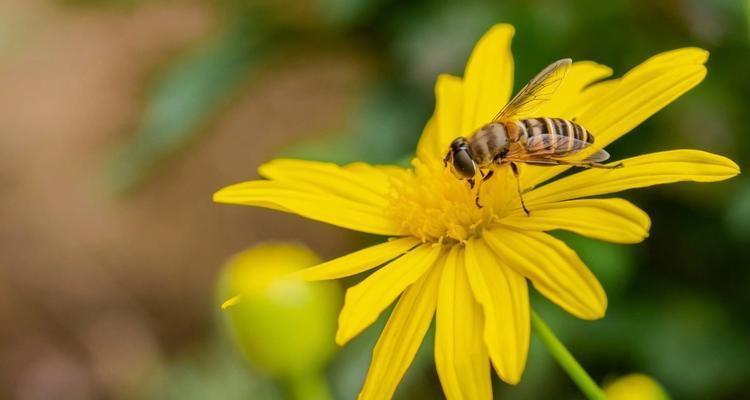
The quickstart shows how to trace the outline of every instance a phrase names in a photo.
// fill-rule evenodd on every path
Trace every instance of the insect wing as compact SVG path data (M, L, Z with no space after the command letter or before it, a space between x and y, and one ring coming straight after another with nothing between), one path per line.
M605 149L596 148L593 154L591 154L579 162L586 163L600 163L605 161L609 159L610 157L609 153ZM593 145L588 147L594 147Z
M564 159L581 163L596 163L606 161L610 156L605 150L595 146L590 143L563 135L545 134L543 135L536 135L529 138L525 146L519 143L510 150L506 157L512 161L525 162L531 160L562 160ZM582 159L576 159L575 155L586 149L588 149L586 157Z
M538 74L527 84L520 91L493 119L493 121L500 121L512 119L522 115L528 116L540 107L544 103L552 97L562 82L572 62L570 58L559 60L548 66Z

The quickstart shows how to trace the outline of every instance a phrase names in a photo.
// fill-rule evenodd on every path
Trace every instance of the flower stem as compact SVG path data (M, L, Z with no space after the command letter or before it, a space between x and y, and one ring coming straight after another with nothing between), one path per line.
M588 399L593 400L606 400L605 394L555 335L548 326L535 311L531 311L531 320L533 329L550 353Z
M290 392L290 398L296 400L330 400L333 398L326 380L324 376L316 371L292 377L287 381L288 388Z

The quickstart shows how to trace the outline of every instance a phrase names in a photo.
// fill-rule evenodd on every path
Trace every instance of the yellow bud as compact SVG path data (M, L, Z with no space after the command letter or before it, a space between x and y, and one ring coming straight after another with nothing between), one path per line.
M291 273L322 262L317 255L302 245L283 243L264 243L236 255L225 264L218 286L219 299L228 328L245 357L254 365L273 376L285 380L295 380L320 372L336 350L334 339L335 335L337 313L341 304L341 289L337 282L306 282Z
M605 386L604 391L608 400L669 400L670 398L668 394L660 384L647 375L634 373L616 379Z

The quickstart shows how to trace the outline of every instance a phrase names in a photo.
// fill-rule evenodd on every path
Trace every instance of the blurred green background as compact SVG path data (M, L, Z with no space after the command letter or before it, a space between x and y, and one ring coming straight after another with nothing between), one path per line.
M750 158L747 111L750 106L750 39L748 2L733 0L610 1L402 2L391 0L215 0L3 0L0 11L0 399L287 399L289 382L245 361L229 338L216 289L222 265L232 255L269 238L304 243L326 260L380 240L272 211L211 204L211 193L225 185L257 177L255 169L261 162L280 155L332 161L400 162L409 157L434 104L433 84L439 72L460 74L473 43L495 22L515 24L516 89L549 62L560 58L591 59L613 67L617 76L659 51L695 45L711 51L706 81L607 149L616 159L663 149L697 148L729 156L745 169ZM637 246L619 246L564 235L601 280L610 298L608 317L595 323L576 320L537 297L533 304L599 383L635 371L653 376L677 399L750 399L750 180L742 176L715 185L678 184L623 194L652 215L651 238ZM534 340L523 382L514 388L495 380L495 397L505 399L581 398L575 387ZM366 372L373 343L384 322L378 324L332 357L322 372L335 399L354 399ZM405 399L442 397L432 360L431 333L396 396ZM362 277L343 282L345 288Z

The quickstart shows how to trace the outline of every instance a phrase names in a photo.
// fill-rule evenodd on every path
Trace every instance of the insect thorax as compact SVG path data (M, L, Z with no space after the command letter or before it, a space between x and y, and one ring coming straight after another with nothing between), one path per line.
M475 160L481 167L492 163L495 157L507 151L509 142L507 129L502 123L494 122L486 125L475 132L469 139L471 152Z

